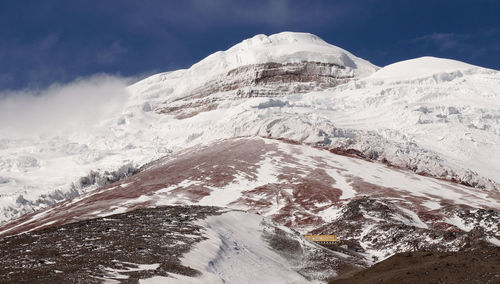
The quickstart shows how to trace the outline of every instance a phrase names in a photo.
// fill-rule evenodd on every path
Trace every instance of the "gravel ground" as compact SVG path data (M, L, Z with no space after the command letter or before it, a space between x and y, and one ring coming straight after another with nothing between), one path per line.
M127 213L89 220L0 239L0 283L101 283L105 279L113 279L125 283L137 283L139 279L155 276L167 276L169 272L191 276L198 275L198 271L181 265L179 258L195 244L207 238L202 235L202 228L195 224L195 220L222 213L221 209L216 207L184 206L170 206L151 209L142 209Z

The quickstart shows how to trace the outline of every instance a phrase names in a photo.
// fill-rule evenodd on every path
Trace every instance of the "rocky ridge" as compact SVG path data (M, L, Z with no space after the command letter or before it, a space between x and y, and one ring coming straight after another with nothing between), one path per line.
M345 83L355 78L351 69L333 63L313 62L306 61L298 63L268 63L242 66L229 71L225 74L217 76L217 78L207 82L202 86L186 93L180 98L162 104L153 109L156 113L174 115L178 120L193 116L201 112L217 109L219 103L229 100L245 99L256 97L281 97L294 93L305 93L313 91L319 91Z

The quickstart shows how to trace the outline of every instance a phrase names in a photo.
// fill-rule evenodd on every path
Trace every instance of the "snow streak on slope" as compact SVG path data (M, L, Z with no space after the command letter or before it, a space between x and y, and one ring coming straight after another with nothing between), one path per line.
M334 255L333 251L329 253L296 235L287 228L282 227L278 230L283 230L280 234L283 241L293 245L287 249L295 249L295 255L290 255L286 258L279 254L284 252L270 246L270 240L275 233L275 226L260 216L246 213L233 211L217 216L208 217L200 222L200 226L206 228L205 234L208 238L181 258L182 265L190 267L202 272L201 276L195 278L179 275L167 278L158 277L141 281L141 283L157 283L161 280L170 283L312 283L321 283L317 280L325 280L337 274L333 267L320 273L315 271L311 266L324 264L314 262L310 257L312 252L319 255L324 254L322 261L330 262L329 254ZM301 269L308 266L314 273L303 271ZM338 254L337 258L342 259L347 258ZM319 279L316 277L323 274Z

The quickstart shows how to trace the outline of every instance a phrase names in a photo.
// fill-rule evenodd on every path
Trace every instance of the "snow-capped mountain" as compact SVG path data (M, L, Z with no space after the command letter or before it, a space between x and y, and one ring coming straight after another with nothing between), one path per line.
M98 127L55 133L19 136L10 134L6 129L0 133L0 185L2 192L0 207L0 223L28 212L80 194L84 191L82 187L95 184L99 186L132 173L136 167L172 152L201 142L208 142L237 135L229 124L216 130L207 129L215 123L224 123L218 119L228 115L217 110L210 119L200 116L190 119L178 120L192 116L201 111L219 108L230 111L245 101L233 99L253 97L259 93L266 96L325 89L374 72L376 67L344 50L329 44L311 34L285 33L269 36L259 35L244 41L228 50L215 53L188 69L155 75L131 86L123 93L121 102L110 102L118 105L115 112L103 118ZM206 129L208 135L198 135Z
M452 60L426 57L399 62L380 68L310 34L286 32L269 36L259 35L244 41L227 50L213 54L188 69L154 75L130 86L123 95L123 105L99 122L99 126L85 131L68 131L58 134L18 137L10 136L0 137L0 188L1 192L0 235L4 236L162 205L208 205L239 209L269 217L278 223L303 232L337 234L345 244L359 252L366 263L386 257L395 252L418 248L461 249L485 243L499 246L500 175L500 72ZM47 209L23 215L49 205Z

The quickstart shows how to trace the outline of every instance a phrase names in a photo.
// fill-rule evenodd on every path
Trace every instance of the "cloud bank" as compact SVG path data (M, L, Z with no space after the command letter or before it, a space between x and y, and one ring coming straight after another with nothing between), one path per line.
M130 83L129 79L106 75L97 75L90 77L76 80L67 84L54 84L43 90L4 91L0 93L0 138L19 137L47 134L55 134L61 132L75 130L82 131L93 127L109 114L120 109L128 94L126 87Z

